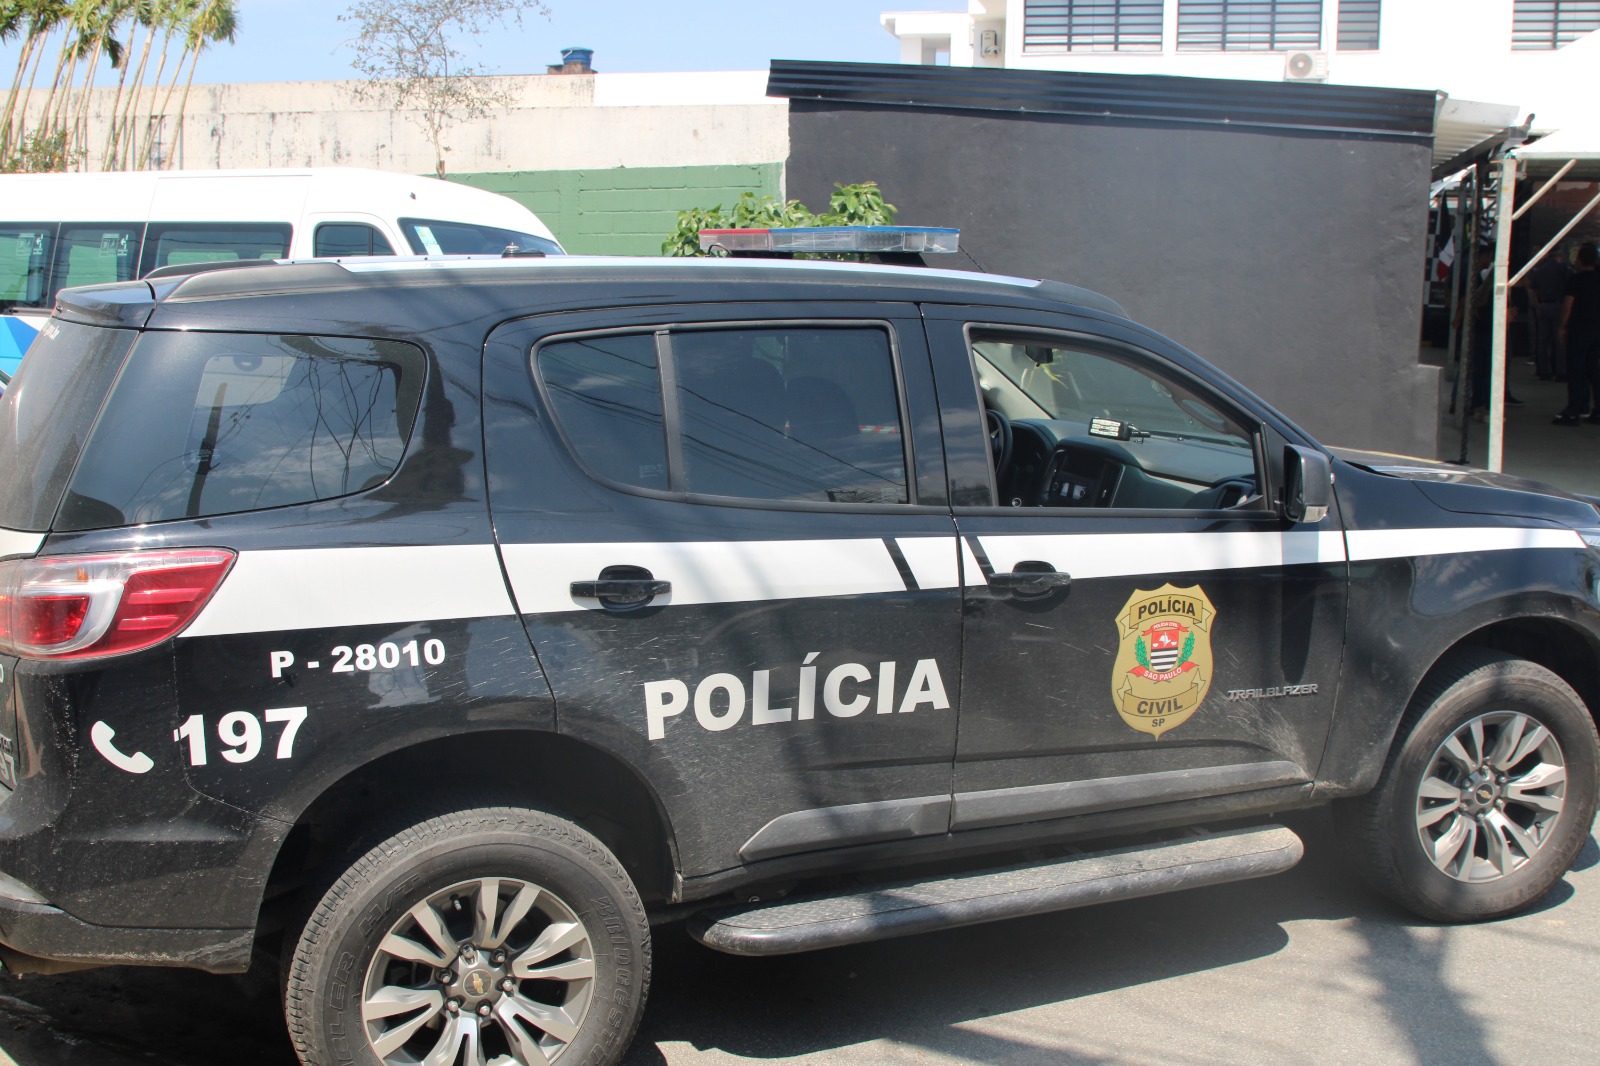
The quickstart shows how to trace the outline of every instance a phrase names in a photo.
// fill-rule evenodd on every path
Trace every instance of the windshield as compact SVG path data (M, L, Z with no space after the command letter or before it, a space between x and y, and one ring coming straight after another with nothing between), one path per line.
M560 245L551 239L520 231L453 221L402 218L398 221L413 253L420 255L461 254L501 254L509 248L525 251L536 251L551 255L564 254Z
M1214 407L1175 383L1099 352L1006 340L981 340L973 344L979 381L986 401L1010 418L1044 418L1087 424L1094 418L1108 418L1127 423L1140 432L1248 448L1250 438Z

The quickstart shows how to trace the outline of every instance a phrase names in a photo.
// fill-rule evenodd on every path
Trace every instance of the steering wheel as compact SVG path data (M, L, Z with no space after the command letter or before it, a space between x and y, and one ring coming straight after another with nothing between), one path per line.
M1013 448L1013 434L1010 421L1003 413L994 408L985 408L985 417L990 448L994 463L997 483L1002 479L1002 474L1010 460Z

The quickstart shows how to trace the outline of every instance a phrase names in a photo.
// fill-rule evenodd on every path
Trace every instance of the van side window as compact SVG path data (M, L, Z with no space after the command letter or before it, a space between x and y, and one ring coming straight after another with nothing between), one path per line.
M0 223L0 312L20 307L49 307L48 273L58 227L56 223Z
M318 257L344 257L394 254L392 247L382 233L370 225L352 222L323 222L315 227L313 242L313 256Z
M52 275L51 292L68 287L131 280L135 278L139 255L142 224L128 223L84 224L62 224Z
M139 271L141 276L156 268L168 265L243 260L270 260L286 258L293 228L287 223L152 223L148 228Z

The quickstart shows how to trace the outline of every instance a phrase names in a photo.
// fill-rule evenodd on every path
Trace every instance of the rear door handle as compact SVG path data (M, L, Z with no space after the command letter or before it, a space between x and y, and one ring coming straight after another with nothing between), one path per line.
M569 586L572 597L598 599L603 606L614 609L627 609L648 605L655 597L671 594L671 581L655 579L647 569L630 566L609 566L604 569L597 580L572 581Z
M1070 586L1072 579L1070 574L1058 571L1049 563L1033 560L1017 562L1013 571L996 573L989 577L990 587L1024 595L1039 595Z

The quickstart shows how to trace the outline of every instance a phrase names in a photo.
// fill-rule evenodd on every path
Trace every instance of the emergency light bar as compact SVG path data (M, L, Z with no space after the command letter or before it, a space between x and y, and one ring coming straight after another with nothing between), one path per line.
M847 253L888 254L954 253L958 251L959 230L954 228L899 226L846 226L842 227L809 227L766 229L704 229L698 232L702 251L721 251L731 254Z

